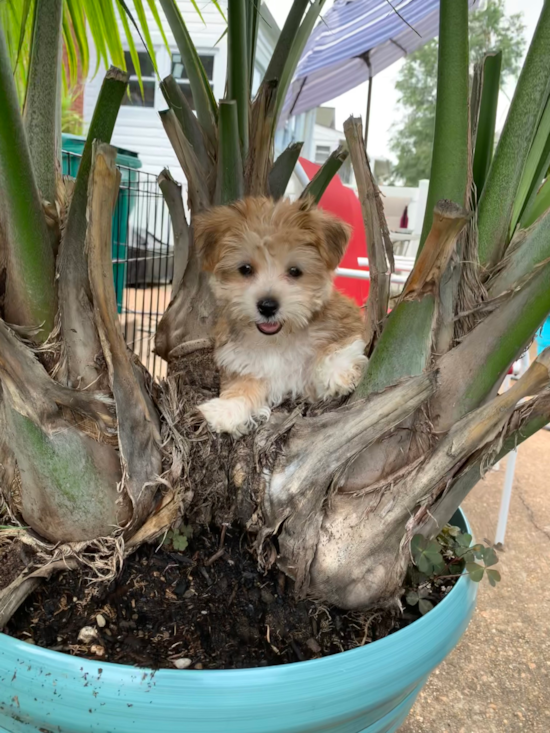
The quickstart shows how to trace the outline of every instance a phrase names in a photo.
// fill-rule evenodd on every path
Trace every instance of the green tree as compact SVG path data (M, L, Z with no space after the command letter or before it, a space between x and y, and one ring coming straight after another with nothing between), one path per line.
M437 76L438 40L434 39L407 58L395 85L400 95L399 101L405 117L396 126L391 141L391 148L398 159L394 170L394 179L401 181L406 185L416 185L418 180L429 178L434 134ZM484 57L487 52L498 49L502 52L501 88L518 75L521 67L520 63L525 47L524 26L521 13L507 17L503 0L488 0L485 8L471 13L469 35L471 68Z

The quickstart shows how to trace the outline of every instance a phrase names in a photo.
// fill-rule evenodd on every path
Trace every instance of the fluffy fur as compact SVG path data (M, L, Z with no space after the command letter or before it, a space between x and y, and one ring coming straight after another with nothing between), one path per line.
M357 305L333 288L334 271L343 256L349 237L349 228L341 221L314 206L311 201L276 202L266 198L249 198L229 206L216 208L194 219L195 239L204 270L209 273L218 308L215 330L215 357L222 374L221 395L199 408L213 430L239 436L270 415L270 409L288 397L304 397L312 401L348 394L356 387L365 364L362 315Z

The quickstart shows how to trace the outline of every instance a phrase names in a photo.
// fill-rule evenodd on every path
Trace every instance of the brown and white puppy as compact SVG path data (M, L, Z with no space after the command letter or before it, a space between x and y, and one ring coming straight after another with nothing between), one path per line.
M222 374L220 397L207 402L199 408L213 430L239 436L247 432L261 420L269 418L271 408L289 397L304 397L312 401L348 394L356 387L367 359L364 355L364 325L360 308L333 287L334 272L344 253L350 234L348 226L307 200L275 202L267 198L249 198L230 205L214 209L194 218L194 235L203 269L210 274L218 309L215 330L215 357Z

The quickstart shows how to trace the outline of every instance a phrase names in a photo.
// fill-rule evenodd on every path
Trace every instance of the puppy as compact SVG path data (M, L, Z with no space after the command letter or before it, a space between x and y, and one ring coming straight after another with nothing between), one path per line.
M221 395L198 407L212 430L241 436L270 415L270 408L279 404L286 398L304 397L311 401L323 400L352 392L359 382L366 361L363 318L358 306L333 287L334 272L344 253L351 232L346 224L315 206L311 200L276 201L266 198L249 198L224 207L217 208L194 218L194 235L202 267L210 276L218 310L215 328L215 358L221 371Z

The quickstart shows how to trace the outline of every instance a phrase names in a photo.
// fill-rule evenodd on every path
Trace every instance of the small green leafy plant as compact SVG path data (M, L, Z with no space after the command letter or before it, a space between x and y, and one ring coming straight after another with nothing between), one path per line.
M172 549L175 551L182 552L186 550L190 540L193 536L193 530L191 526L182 524L179 528L173 529L168 531L164 540L163 545L168 549Z
M474 582L480 582L485 575L493 588L501 579L500 573L492 567L498 563L498 556L493 548L480 543L472 545L472 536L451 525L447 525L435 539L429 540L421 535L415 535L411 542L411 552L414 565L408 571L406 601L409 606L418 605L419 613L424 614L433 608L433 603L429 600L436 590L444 586L444 581L462 575L465 571Z

